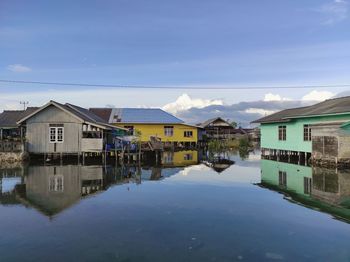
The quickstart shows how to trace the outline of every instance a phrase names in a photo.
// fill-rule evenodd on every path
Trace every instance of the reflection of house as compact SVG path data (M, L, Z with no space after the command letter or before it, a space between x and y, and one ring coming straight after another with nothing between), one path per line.
M340 170L320 168L313 168L313 177L312 196L322 201L335 205L350 207L350 170Z
M141 173L141 177L143 181L146 180L155 181L164 179L172 176L179 173L179 172L184 169L180 167L150 167L146 169L144 168L143 168Z
M214 158L209 161L205 161L204 164L209 167L213 169L215 172L220 173L221 173L227 169L236 162L233 161L228 159L220 158Z
M261 162L261 186L269 188L281 192L286 193L295 201L303 205L320 210L324 212L350 220L350 190L350 171L339 171L320 168L314 168L287 163L262 159Z
M160 109L130 108L92 108L89 110L99 116L109 123L119 127L127 128L132 132L139 131L141 134L141 142L149 142L151 137L159 137L163 143L169 143L176 146L180 144L185 145L196 144L198 141L198 127L186 124L181 120L170 114Z
M179 167L187 166L192 165L198 164L198 151L192 150L186 150L182 151L166 151L162 152L162 165L166 167L170 166Z
M312 168L307 166L302 166L293 164L262 159L261 162L262 182L277 186L283 187L284 189L289 190L301 195L308 195L311 193L310 188L312 176Z
M15 166L17 167L7 168L0 168L0 204L3 205L16 205L21 203L17 200L16 195L14 191L16 184L21 183L24 172L24 168L20 166Z
M47 215L55 215L78 201L81 196L81 166L64 166L60 167L50 166L32 166L28 168L28 172L24 181L26 190L25 191L24 201L31 206L36 208Z
M29 153L38 154L54 153L67 154L80 154L84 152L100 152L104 149L104 144L107 140L111 140L112 132L117 130L118 128L109 125L105 121L86 109L70 104L62 104L51 101L17 122L22 125L26 125L27 131L26 133L27 149Z
M62 211L77 202L83 197L106 189L113 181L106 177L109 173L105 171L103 166L98 166L66 165L68 166L30 166L24 178L25 192L21 199L24 204L32 206L36 208L45 214L50 215L54 215Z

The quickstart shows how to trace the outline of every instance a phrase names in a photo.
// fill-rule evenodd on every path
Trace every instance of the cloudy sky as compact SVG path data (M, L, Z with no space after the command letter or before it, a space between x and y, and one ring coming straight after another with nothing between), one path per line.
M40 105L51 99L79 104L86 107L112 105L120 107L163 107L169 111L188 118L184 112L216 106L247 114L264 115L277 109L267 107L270 101L279 101L282 106L296 105L289 101L298 101L302 104L308 101L323 100L350 89L341 85L350 84L350 3L346 0L195 0L169 0L53 1L32 1L0 0L0 80L11 80L120 85L164 86L183 87L175 89L159 88L153 89L117 88L6 83L0 81L0 110L18 108L20 100L29 101L32 106ZM251 102L266 101L259 105L229 108L243 102ZM282 86L300 86L313 85L309 89L283 89ZM270 88L257 90L243 89L249 86L265 86ZM243 87L239 90L218 89L220 88ZM212 89L198 89L197 87L212 87ZM320 86L333 85L327 88Z

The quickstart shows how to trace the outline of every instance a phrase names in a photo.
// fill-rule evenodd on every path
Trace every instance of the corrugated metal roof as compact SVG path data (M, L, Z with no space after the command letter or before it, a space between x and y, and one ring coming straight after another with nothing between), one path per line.
M39 108L35 107L29 107L25 110L7 110L3 111L0 115L0 127L5 128L15 128L18 126L16 122L23 118L32 113Z
M33 110L25 115L22 116L14 122L20 123L27 120L28 119L42 110L46 109L49 106L55 106L75 116L85 122L94 124L99 125L102 127L110 129L119 129L128 130L123 128L117 127L111 125L106 121L95 114L91 111L87 109L71 104L68 103L64 104L59 103L55 101L50 101L50 102L43 106L39 108L35 108L35 110Z
M309 117L323 115L335 114L348 113L350 114L350 96L345 97L337 98L327 100L323 102L310 106L298 108L287 109L270 115L259 119L252 122L253 123L266 123L281 122L285 122L289 121L294 118Z
M109 122L111 115L112 109L110 108L92 108L94 109L89 109L89 111L90 111L104 120L105 122L109 123L110 121Z
M171 124L184 123L183 121L176 117L166 112L161 109L147 108L114 108L112 109L108 108L102 109L104 108L92 108L89 110L101 117L102 115L106 119L109 111L110 112L109 123L144 123L153 124L151 123Z
M66 109L67 109L72 113L76 114L79 117L85 121L90 122L88 121L92 122L108 124L108 122L101 118L97 115L87 109L71 104L67 103L64 105Z

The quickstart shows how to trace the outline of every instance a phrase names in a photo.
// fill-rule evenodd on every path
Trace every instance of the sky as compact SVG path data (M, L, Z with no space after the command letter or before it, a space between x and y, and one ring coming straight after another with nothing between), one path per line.
M0 82L0 110L18 108L21 100L30 102L32 106L41 105L51 99L85 106L150 107L162 107L173 113L193 107L200 108L212 105L233 105L244 101L277 100L320 100L329 98L350 88L339 85L350 84L350 0L190 0L135 0L91 1L87 0L67 1L38 1L0 0L0 80L59 82L70 83L154 86L158 89L120 88L26 84ZM307 89L282 89L281 86L312 86ZM258 90L243 89L249 86L272 87ZM218 89L219 87L243 87L239 90ZM197 89L197 87L212 87L212 89ZM166 86L181 87L167 90ZM333 85L327 89L318 86Z

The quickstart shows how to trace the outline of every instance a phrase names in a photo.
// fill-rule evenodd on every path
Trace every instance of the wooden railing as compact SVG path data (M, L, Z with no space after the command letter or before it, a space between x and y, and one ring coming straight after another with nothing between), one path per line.
M20 141L12 141L0 140L0 152L22 152L24 149L24 144Z

